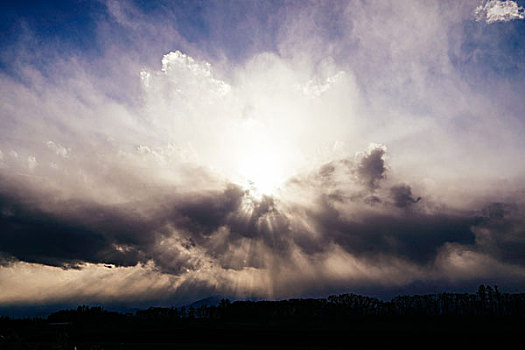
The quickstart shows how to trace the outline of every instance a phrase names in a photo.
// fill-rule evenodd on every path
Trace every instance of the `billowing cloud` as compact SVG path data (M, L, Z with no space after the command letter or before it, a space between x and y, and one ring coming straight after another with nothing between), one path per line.
M525 18L524 8L518 5L516 1L508 0L489 0L480 5L476 8L474 13L477 21L484 21L488 24L498 22L507 22L512 20L521 19Z
M229 4L210 4L204 11L168 6L147 11L132 3L108 2L108 18L97 18L96 41L103 49L99 56L58 54L36 64L22 53L27 41L20 41L19 59L8 63L11 70L0 75L0 279L0 304L72 301L135 302L186 300L211 294L271 297L298 296L347 291L378 292L422 287L458 288L494 281L504 288L522 288L525 282L523 177L524 165L519 161L523 147L522 90L519 44L496 67L489 58L504 52L482 43L506 40L501 33L472 30L474 2L445 6L438 2L390 2L366 3L349 1L324 4L288 3L253 11L242 6L226 13ZM192 10L212 31L181 20L180 13ZM244 55L230 38L235 34L250 44ZM480 10L488 16L495 4L487 1Z
M384 157L385 153L385 149L382 147L372 147L365 156L363 156L359 163L357 171L360 178L369 188L373 190L379 186L379 181L385 177L386 170L385 165Z
M394 201L395 206L400 207L407 207L418 202L422 197L413 198L411 187L407 185L397 185L390 188L391 195Z

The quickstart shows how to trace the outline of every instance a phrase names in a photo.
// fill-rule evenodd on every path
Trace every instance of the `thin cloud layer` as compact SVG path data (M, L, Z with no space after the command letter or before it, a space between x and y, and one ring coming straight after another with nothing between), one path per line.
M525 285L525 231L523 193L524 164L519 161L523 145L522 80L508 76L509 69L523 75L520 46L507 45L503 51L482 43L508 40L506 32L474 30L472 13L512 20L513 2L462 3L420 2L363 3L350 1L329 6L301 2L249 7L213 2L204 11L178 4L143 9L132 3L109 2L96 20L95 44L103 49L97 57L56 52L40 62L25 54L28 41L40 48L30 32L15 45L18 60L8 61L0 79L0 284L0 304L79 302L171 303L214 294L267 297L306 296L351 290L379 294L397 290L464 289L480 283L497 283L504 288L519 289ZM183 20L185 11L196 12L200 25ZM495 51L507 58L497 66L490 63ZM247 44L245 50L227 37L238 36ZM504 23L519 32L520 21ZM499 5L507 15L494 10Z

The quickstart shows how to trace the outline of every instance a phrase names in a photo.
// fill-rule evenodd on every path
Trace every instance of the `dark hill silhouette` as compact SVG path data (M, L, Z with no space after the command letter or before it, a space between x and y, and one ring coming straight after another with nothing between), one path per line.
M234 300L235 298L219 295L216 295L198 300L188 305L186 305L186 308L192 307L197 308L204 306L218 306L221 300L224 299Z

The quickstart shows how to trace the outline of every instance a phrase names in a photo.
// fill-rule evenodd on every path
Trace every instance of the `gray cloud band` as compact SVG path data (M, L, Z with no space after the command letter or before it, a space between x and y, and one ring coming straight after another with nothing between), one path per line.
M224 191L207 191L162 198L159 203L149 204L153 208L148 215L138 214L131 204L117 206L64 202L51 211L45 209L45 198L35 198L10 188L3 188L0 198L0 248L4 263L17 260L70 268L80 268L85 262L132 266L152 261L165 273L177 275L188 270L198 269L207 263L234 269L267 267L268 255L286 261L292 247L297 247L307 256L325 252L333 243L363 261L373 261L379 256L405 260L424 266L433 263L441 249L448 243L458 244L485 253L512 264L523 265L524 224L518 206L499 203L489 204L484 211L461 212L444 208L430 210L422 205L425 200L419 197L415 199L408 184L396 185L381 193L381 181L386 175L382 147L371 150L356 161L346 160L323 166L307 180L296 179L293 184L318 193L315 202L307 206L289 205L270 196L256 198L236 185L229 185ZM324 183L336 180L330 179L342 167L353 185L351 190L335 185L326 192L326 185L315 189L316 181ZM240 241L251 245L245 256L240 257ZM361 208L354 212L344 211L347 206ZM298 217L304 218L308 225L298 223ZM371 192L376 199L370 202ZM339 196L330 195L337 192Z

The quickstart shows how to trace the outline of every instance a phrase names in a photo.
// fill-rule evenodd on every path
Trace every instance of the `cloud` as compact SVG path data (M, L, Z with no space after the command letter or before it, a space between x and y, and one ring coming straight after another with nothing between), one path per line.
M38 163L35 156L29 156L27 159L27 167L30 169L28 170L33 170L37 167Z
M319 97L330 89L332 85L338 81L345 73L344 71L340 71L334 75L328 77L322 82L317 82L317 83L312 80L308 81L302 88L303 94L314 97Z
M477 21L484 21L489 24L499 22L507 22L518 19L524 19L525 15L523 7L519 6L516 1L508 0L489 0L480 5L475 9L474 14Z
M411 187L407 185L398 185L390 188L390 192L392 197L394 201L394 205L401 208L409 206L418 202L422 197L413 198L412 194Z
M206 89L220 96L226 95L230 91L230 86L224 82L213 78L211 71L211 65L207 62L197 62L191 57L177 50L164 55L161 62L162 66L161 71L167 75L176 76L178 85L180 86L180 91L190 89L188 85L196 82L202 84L207 84ZM181 81L185 81L190 84L185 86L179 85ZM186 74L189 74L193 77L184 79ZM199 85L198 88L202 89L203 85ZM174 75L173 71L177 71Z
M371 145L367 153L362 158L359 163L357 170L357 172L361 180L372 190L376 189L379 185L379 181L385 178L386 171L384 157L386 150L385 146L375 145Z
M72 150L68 149L67 150L64 146L57 144L52 141L47 141L46 144L48 148L56 153L56 155L60 156L61 157L66 158L68 157L68 153Z
M350 291L378 292L420 286L461 288L493 279L510 288L524 286L523 235L523 164L515 161L523 148L520 84L481 58L494 56L494 49L481 44L510 41L503 33L472 30L472 3L455 3L450 8L438 2L355 2L326 4L288 3L275 10L270 4L238 9L228 3L211 4L194 17L202 26L180 20L179 3L145 11L128 3L108 2L108 18L98 17L96 36L101 49L96 59L87 54L54 56L43 67L14 59L15 73L0 74L0 284L12 286L0 292L0 304L59 301L170 301L217 293L242 296L283 297ZM519 49L505 51L506 66L518 68ZM233 37L250 46L242 54ZM128 282L130 292L118 292Z
M203 293L219 292L239 295L282 296L311 291L326 292L350 283L357 288L383 285L397 286L418 281L446 278L478 278L486 273L479 267L470 276L460 257L470 254L494 261L505 271L515 271L509 266L522 266L520 233L524 223L519 220L520 207L503 203L490 204L481 216L445 207L434 206L428 201L407 211L403 209L416 203L409 185L374 186L375 201L370 201L369 181L363 181L360 169L372 159L382 159L386 152L383 147L371 146L367 152L323 166L311 176L296 179L289 184L294 193L314 193L313 202L294 202L293 198L265 196L258 198L239 186L231 184L220 190L166 194L135 203L106 205L82 201L53 202L50 206L46 195L28 192L14 186L2 195L1 237L3 261L8 262L7 269L17 269L21 266L44 269L41 265L78 269L103 275L96 266L117 266L118 275L127 271L138 278L137 283L149 283L143 272L145 268L151 276L160 276L173 285L162 285L151 297L170 298L173 292L192 286ZM380 171L365 172L365 178L384 179L388 168L383 159ZM85 292L72 298L87 297L102 300L100 295L90 286ZM91 273L77 272L78 278L95 278ZM326 288L312 287L312 283L322 280ZM490 277L499 270L491 267Z

